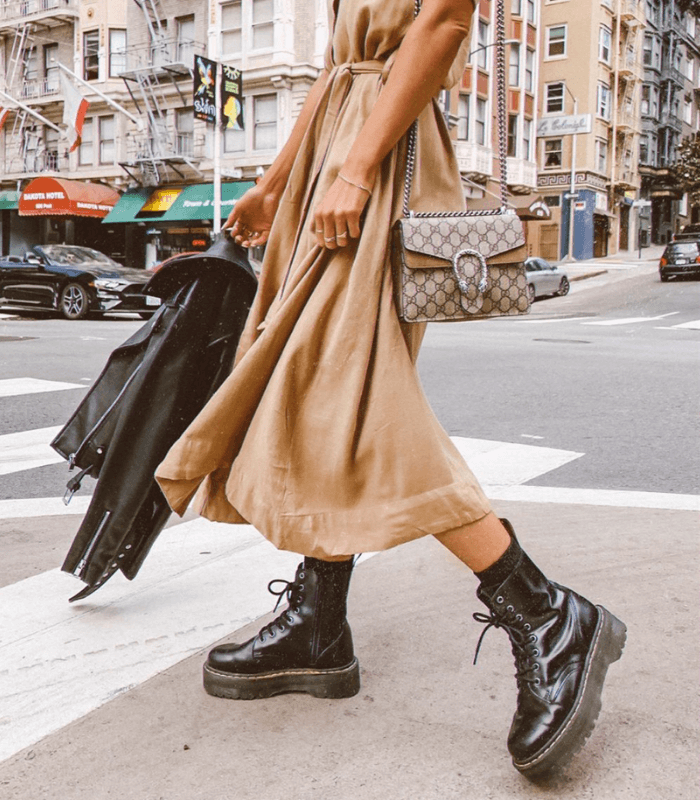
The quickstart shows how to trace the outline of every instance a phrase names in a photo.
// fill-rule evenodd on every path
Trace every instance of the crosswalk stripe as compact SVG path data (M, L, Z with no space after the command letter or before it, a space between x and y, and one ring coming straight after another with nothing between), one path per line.
M639 317L612 319L591 321L580 323L584 325L597 326L613 326L649 322L667 318L681 312L669 312L671 313L648 317Z
M66 507L61 497L17 499L10 499L0 500L0 520L7 519L21 519L52 516L82 515L86 512L91 499L90 495L75 495ZM65 479L69 477L68 472Z
M700 320L694 320L690 321L672 326L671 325L672 329L683 329L700 330Z
M31 378L13 378L0 380L0 398L7 397L66 390L80 388L85 390L86 385Z
M0 435L0 475L7 474L34 468L62 462L64 460L48 444L61 429L61 425L8 434Z

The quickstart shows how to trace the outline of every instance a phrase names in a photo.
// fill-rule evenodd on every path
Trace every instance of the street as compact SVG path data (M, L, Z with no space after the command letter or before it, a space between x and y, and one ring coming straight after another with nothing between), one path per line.
M49 797L101 800L113 795L136 800L215 798L392 798L538 797L542 794L515 774L502 753L512 702L511 660L506 641L488 644L477 669L469 665L476 637L471 578L430 539L368 559L357 568L353 627L366 671L358 701L342 701L340 716L356 733L335 731L330 701L278 697L254 707L204 697L198 679L203 650L272 610L267 580L287 575L299 558L274 551L248 526L218 526L187 515L167 528L133 584L118 575L87 602L69 607L66 600L80 585L58 570L89 499L90 479L66 509L60 502L69 475L66 464L47 446L101 370L109 353L144 323L135 317L74 322L1 310L0 315L0 608L9 609L0 642L0 796L13 800ZM700 386L700 281L660 283L654 264L609 264L605 273L573 282L570 295L537 301L528 317L429 326L418 367L431 405L501 512L525 526L538 558L560 560L561 579L582 582L627 620L631 639L627 656L610 670L609 713L571 778L558 785L558 798L696 799L697 738L697 649L696 569L700 472L698 413ZM290 776L239 789L220 786L264 771L264 763L299 763L298 743L307 733L324 760L311 781L302 764ZM218 773L221 754L211 748L240 736L263 750ZM463 757L465 723L456 708L468 708L486 724ZM436 627L450 638L452 626L466 639L454 644L417 647ZM127 747L146 728L151 739L131 762ZM502 705L490 683L496 675L509 687ZM416 633L399 628L416 607ZM84 757L83 772L69 777L71 760ZM460 688L432 677L444 668ZM652 720L664 742L654 754L644 750L656 744ZM664 710L647 708L653 693L664 700ZM657 587L664 601L642 608ZM419 581L436 571L431 594ZM401 732L393 746L383 724ZM643 623L650 611L657 619L653 630ZM657 658L643 660L662 641ZM395 690L392 706L380 697ZM168 724L180 739L165 738ZM298 723L284 716L294 707ZM134 767L123 788L121 775Z

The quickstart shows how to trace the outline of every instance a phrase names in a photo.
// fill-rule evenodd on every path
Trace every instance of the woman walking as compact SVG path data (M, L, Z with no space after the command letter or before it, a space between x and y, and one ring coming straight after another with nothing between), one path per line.
M458 81L465 67L472 0L424 0L416 17L413 0L336 0L325 67L309 94L287 144L259 184L239 200L228 221L232 237L247 247L268 243L259 287L238 351L234 371L160 465L156 475L173 509L182 514L196 493L196 507L206 518L229 523L249 522L278 547L305 555L293 581L284 583L289 608L246 643L213 648L204 668L205 689L216 696L249 699L298 690L322 697L348 697L359 691L359 668L346 615L346 598L355 554L386 549L431 533L473 571L481 582L476 594L490 612L477 619L508 632L516 662L519 693L508 745L515 767L532 778L562 767L582 745L596 722L606 667L621 656L626 627L603 608L546 579L521 548L509 523L495 517L478 483L433 414L422 391L415 366L424 326L401 324L393 302L389 257L391 224L401 216L405 132L418 117L418 155L411 202L416 211L463 208L463 194L453 151L435 96Z

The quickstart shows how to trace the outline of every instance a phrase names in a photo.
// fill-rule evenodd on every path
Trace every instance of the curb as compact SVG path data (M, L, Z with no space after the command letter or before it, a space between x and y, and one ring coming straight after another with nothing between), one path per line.
M570 281L577 281L584 280L588 278L592 278L606 273L609 271L606 269L601 269L603 270L594 271L575 276L572 276L570 273L568 276Z

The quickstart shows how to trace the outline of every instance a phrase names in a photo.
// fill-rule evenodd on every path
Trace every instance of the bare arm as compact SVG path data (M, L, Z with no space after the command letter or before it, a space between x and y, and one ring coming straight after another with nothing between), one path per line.
M474 5L473 0L423 0L421 11L409 29L399 49L388 79L378 100L349 152L341 173L349 182L371 189L382 161L433 97L438 93L463 41L469 33ZM319 245L334 249L337 245L327 239L347 232L352 238L360 235L360 216L369 197L368 193L338 178L316 209L313 223ZM340 246L348 240L341 236Z
M235 205L224 227L231 228L231 234L237 242L247 247L261 245L267 241L272 223L291 171L294 162L313 115L316 106L324 90L328 80L328 72L323 70L313 85L306 99L288 140L269 169L257 185L246 193Z

